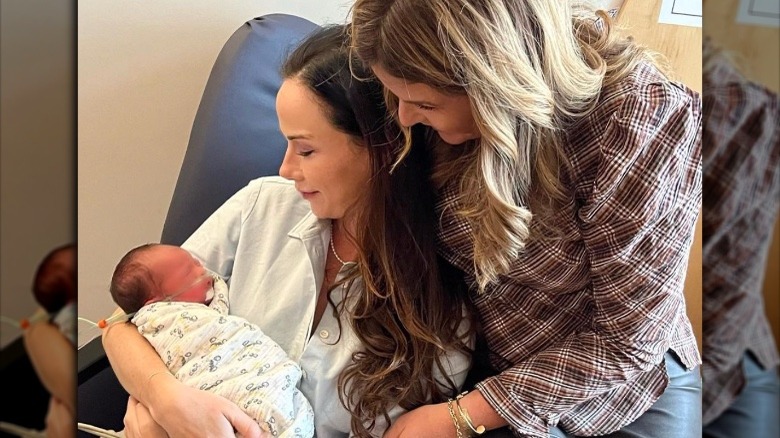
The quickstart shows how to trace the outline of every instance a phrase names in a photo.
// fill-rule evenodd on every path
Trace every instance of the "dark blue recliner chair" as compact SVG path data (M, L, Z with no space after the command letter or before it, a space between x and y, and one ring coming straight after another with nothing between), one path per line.
M279 70L283 61L297 43L319 26L302 18L284 14L270 14L246 22L228 40L218 56L209 78L195 118L187 149L161 235L161 242L179 245L214 211L233 194L253 179L261 176L276 175L283 158L286 142L279 131L275 110L275 97L281 82ZM128 395L119 384L105 356L99 337L80 349L78 353L78 422L113 430L121 430ZM87 433L79 431L79 436L89 437Z

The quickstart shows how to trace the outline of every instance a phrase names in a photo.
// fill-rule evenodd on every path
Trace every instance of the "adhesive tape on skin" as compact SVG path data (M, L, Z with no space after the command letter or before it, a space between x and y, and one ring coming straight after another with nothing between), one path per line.
M210 281L211 285L209 289L206 291L205 302L206 305L210 304L215 296L215 286L220 277L213 271L207 268L205 269L206 275L210 277Z
M215 295L214 289L213 285L206 293L206 297L205 304L209 304L213 299Z

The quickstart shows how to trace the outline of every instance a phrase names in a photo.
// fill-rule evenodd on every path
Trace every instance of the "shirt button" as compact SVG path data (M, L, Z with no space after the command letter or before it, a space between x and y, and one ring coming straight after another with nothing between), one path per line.
M327 339L329 336L329 332L326 330L321 330L319 333L320 338L323 339Z

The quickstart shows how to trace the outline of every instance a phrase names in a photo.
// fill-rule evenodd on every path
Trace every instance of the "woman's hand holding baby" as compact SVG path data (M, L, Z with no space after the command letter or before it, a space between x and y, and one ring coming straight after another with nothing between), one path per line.
M233 403L221 396L184 385L175 379L165 378L159 379L155 378L146 390L152 405L151 411L131 396L128 402L128 407L124 420L126 438L196 437L200 436L217 437L231 437L258 438L262 437L261 430L258 424Z
M153 420L148 410L133 397L131 395L128 399L127 409L123 420L125 428L124 431L125 438L137 438L141 437L160 438L167 438L168 436L164 429Z

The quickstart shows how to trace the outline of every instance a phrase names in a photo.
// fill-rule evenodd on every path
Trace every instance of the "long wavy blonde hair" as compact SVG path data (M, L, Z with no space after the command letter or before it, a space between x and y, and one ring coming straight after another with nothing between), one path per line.
M473 233L474 265L479 290L483 291L502 274L507 272L532 235L555 237L554 213L572 200L565 183L567 161L563 151L566 129L575 121L593 110L603 88L621 79L642 61L659 63L659 56L616 32L608 15L586 3L560 0L357 0L352 9L351 39L353 52L366 64L380 66L392 75L412 83L422 83L446 93L468 95L473 115L481 135L479 139L458 147L437 148L441 153L433 172L435 180L441 184L453 178L459 181L458 214L469 222ZM388 109L397 112L397 100L389 96Z

